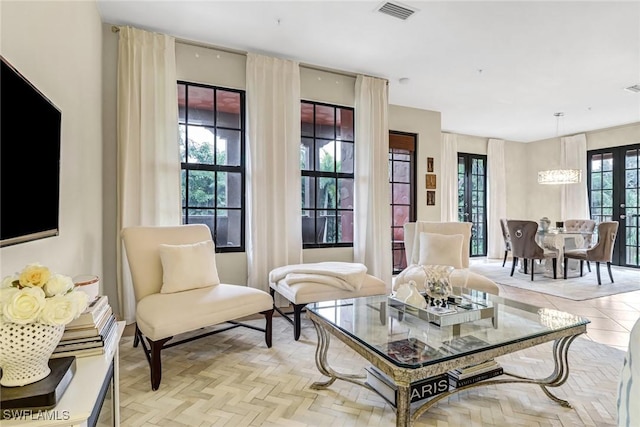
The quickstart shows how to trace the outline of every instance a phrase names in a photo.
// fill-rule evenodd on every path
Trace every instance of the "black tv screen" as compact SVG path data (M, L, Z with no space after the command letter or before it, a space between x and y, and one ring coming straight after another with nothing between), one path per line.
M44 95L0 55L1 62L0 79L0 247L57 235L59 231L60 147L61 139L61 111Z

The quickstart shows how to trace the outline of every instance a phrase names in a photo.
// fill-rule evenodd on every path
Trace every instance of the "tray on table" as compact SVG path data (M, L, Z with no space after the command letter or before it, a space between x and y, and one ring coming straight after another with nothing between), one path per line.
M465 323L483 319L493 318L495 326L495 308L492 302L486 299L462 298L458 296L449 298L448 307L444 310L430 306L423 309L397 299L390 295L388 298L387 304L401 312L407 312L421 319L437 325L441 327L448 326L454 326L454 334L459 332L459 325Z

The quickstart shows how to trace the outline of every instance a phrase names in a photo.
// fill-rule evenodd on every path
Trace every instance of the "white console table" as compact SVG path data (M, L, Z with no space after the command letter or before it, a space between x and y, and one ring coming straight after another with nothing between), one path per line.
M76 358L76 372L56 407L46 411L25 411L23 417L0 421L1 426L42 427L56 426L75 427L89 427L100 425L119 427L119 355L117 343L112 350L102 355ZM119 321L117 325L117 342L121 339L125 325L125 321Z

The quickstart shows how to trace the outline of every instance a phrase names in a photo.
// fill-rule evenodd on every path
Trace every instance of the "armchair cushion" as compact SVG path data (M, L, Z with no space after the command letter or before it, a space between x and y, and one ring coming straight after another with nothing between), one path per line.
M163 244L159 244L159 250L163 271L163 282L160 293L171 293L206 287L220 284L215 259L215 248L212 240L209 240L192 244L175 245Z
M138 328L148 338L155 341L208 326L222 323L272 309L273 301L269 294L263 291L245 286L226 284L218 285L169 294L158 293L147 296L138 302L136 309L136 320Z
M421 232L434 233L444 235L463 234L463 244L461 256L462 268L469 268L470 243L472 223L466 222L442 222L418 221L416 222L409 222L404 224L404 233L405 251L407 258L407 264L418 264L420 255L420 241L419 236Z
M456 269L463 268L461 258L463 242L463 235L459 234L447 235L423 232L420 232L420 248L418 265L448 265L452 266Z

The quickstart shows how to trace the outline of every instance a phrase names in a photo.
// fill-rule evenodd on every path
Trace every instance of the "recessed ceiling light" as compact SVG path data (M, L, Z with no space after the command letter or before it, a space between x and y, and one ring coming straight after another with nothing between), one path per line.
M624 89L626 90L635 93L640 93L640 84L635 84L637 85L630 86Z

